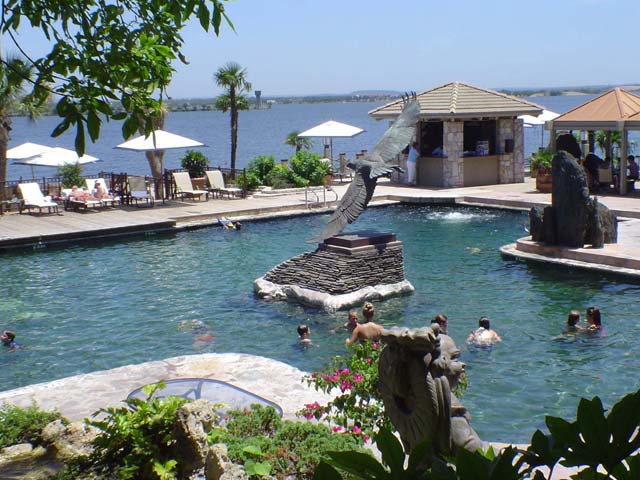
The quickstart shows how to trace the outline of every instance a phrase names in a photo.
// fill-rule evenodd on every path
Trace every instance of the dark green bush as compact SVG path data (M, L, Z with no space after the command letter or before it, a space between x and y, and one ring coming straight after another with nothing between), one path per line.
M291 157L291 170L293 173L292 179L297 186L303 186L309 185L314 186L324 185L325 181L325 176L328 172L329 164L322 161L320 156L316 153L310 152L307 150L301 150ZM301 182L295 179L301 179ZM299 185L299 183L304 183L303 185Z
M33 445L38 445L42 443L41 438L41 433L44 427L51 422L62 418L58 411L49 411L41 410L34 404L26 408L22 408L4 403L0 407L0 448L22 443L30 443Z
M82 166L78 163L73 164L68 164L58 167L58 175L61 179L62 186L65 188L70 188L74 185L81 186L84 182L82 175Z
M246 170L246 171L238 173L236 180L236 184L241 188L246 187L247 190L254 190L260 185L265 184L259 178L255 172L251 170Z
M203 177L208 166L208 160L206 156L200 152L192 150L188 150L181 160L181 164L184 169L188 171L189 174L192 178L197 177Z
M275 167L275 161L273 155L268 156L264 155L260 155L251 160L247 168L247 173L252 172L258 180L258 185L262 184L265 185L269 174Z
M216 428L210 433L210 442L227 444L230 460L246 465L248 461L252 469L257 466L265 470L269 470L271 475L279 479L290 478L298 478L305 479L312 478L313 472L321 459L326 458L324 451L342 451L358 448L360 442L354 435L332 433L329 427L318 423L281 420L273 408L254 405L250 411L233 411L229 413L226 429Z
M267 176L266 181L267 185L271 185L273 189L278 189L291 188L296 186L291 179L291 172L287 166L283 164L277 164L273 169Z

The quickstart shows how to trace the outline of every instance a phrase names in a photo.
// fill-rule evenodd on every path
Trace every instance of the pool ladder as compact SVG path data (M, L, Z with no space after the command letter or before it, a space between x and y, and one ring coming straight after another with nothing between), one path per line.
M338 198L337 192L330 186L323 186L322 194L322 203L317 191L313 190L308 187L305 188L305 206L310 209L313 208L318 208L322 206L326 208L327 206L327 193L328 191L334 194L335 198L333 201L337 202ZM313 194L315 201L313 199L309 200L309 194Z

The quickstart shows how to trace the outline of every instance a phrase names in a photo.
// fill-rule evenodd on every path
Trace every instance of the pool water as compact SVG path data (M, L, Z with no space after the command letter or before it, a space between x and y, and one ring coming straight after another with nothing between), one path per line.
M16 330L18 340L29 347L13 353L0 352L0 391L75 374L186 354L210 352L244 352L274 358L308 371L322 367L332 355L344 353L345 332L331 333L331 329L346 320L346 312L331 314L285 302L269 303L254 297L252 282L276 264L315 247L304 241L319 233L328 216L322 215L246 223L240 232L211 228L188 232L5 255L0 258L0 275L5 279L0 308L1 327ZM413 294L376 303L376 320L385 325L425 326L437 312L449 315L449 333L462 349L470 385L463 400L473 416L472 424L483 438L514 442L526 442L535 429L543 427L545 414L573 417L579 396L600 396L609 406L624 394L637 389L640 358L634 351L640 338L640 321L634 301L640 296L640 287L611 277L502 260L497 248L526 234L527 214L519 212L449 207L397 206L367 209L353 229L393 230L404 243L406 276L417 289ZM606 337L558 338L571 308L583 311L592 304L601 307ZM504 342L491 350L473 351L463 343L481 315L488 315ZM309 322L315 347L301 349L297 344L296 325Z

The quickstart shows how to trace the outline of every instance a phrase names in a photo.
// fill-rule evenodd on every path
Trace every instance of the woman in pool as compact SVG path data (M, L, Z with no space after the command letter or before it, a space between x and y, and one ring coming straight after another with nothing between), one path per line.
M598 307L588 307L586 311L586 319L589 325L586 329L590 332L597 332L601 334L603 333L603 327L601 321L601 315L600 311Z

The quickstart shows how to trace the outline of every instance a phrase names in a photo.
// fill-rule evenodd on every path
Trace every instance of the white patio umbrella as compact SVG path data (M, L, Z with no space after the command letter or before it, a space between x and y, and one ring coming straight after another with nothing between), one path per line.
M21 160L33 157L51 149L51 147L29 142L27 142L10 149L6 152L7 159L14 160Z
M35 179L35 166L53 167L57 168L69 164L84 164L99 161L96 157L86 154L79 157L75 151L60 147L42 147L45 148L41 152L30 157L21 159L13 162L15 164L27 165L31 166L33 176ZM24 151L29 152L26 146ZM15 148L23 147L25 144Z
M543 126L547 121L553 120L559 116L559 114L549 110L544 110L541 114L536 117L529 115L521 115L516 118L522 119L525 127L530 127L539 125ZM542 127L541 140L541 147L544 143L544 127Z
M202 147L206 145L198 141L159 129L153 131L147 136L142 135L133 139L120 144L113 148L115 148L142 152L153 151L154 155L162 151L171 149L188 148ZM160 157L160 168L162 172L162 159ZM162 192L163 202L164 200L164 193Z
M364 130L360 128L332 120L330 120L302 132L297 135L299 137L324 137L324 145L325 147L324 156L332 159L332 137L353 137L363 132Z

